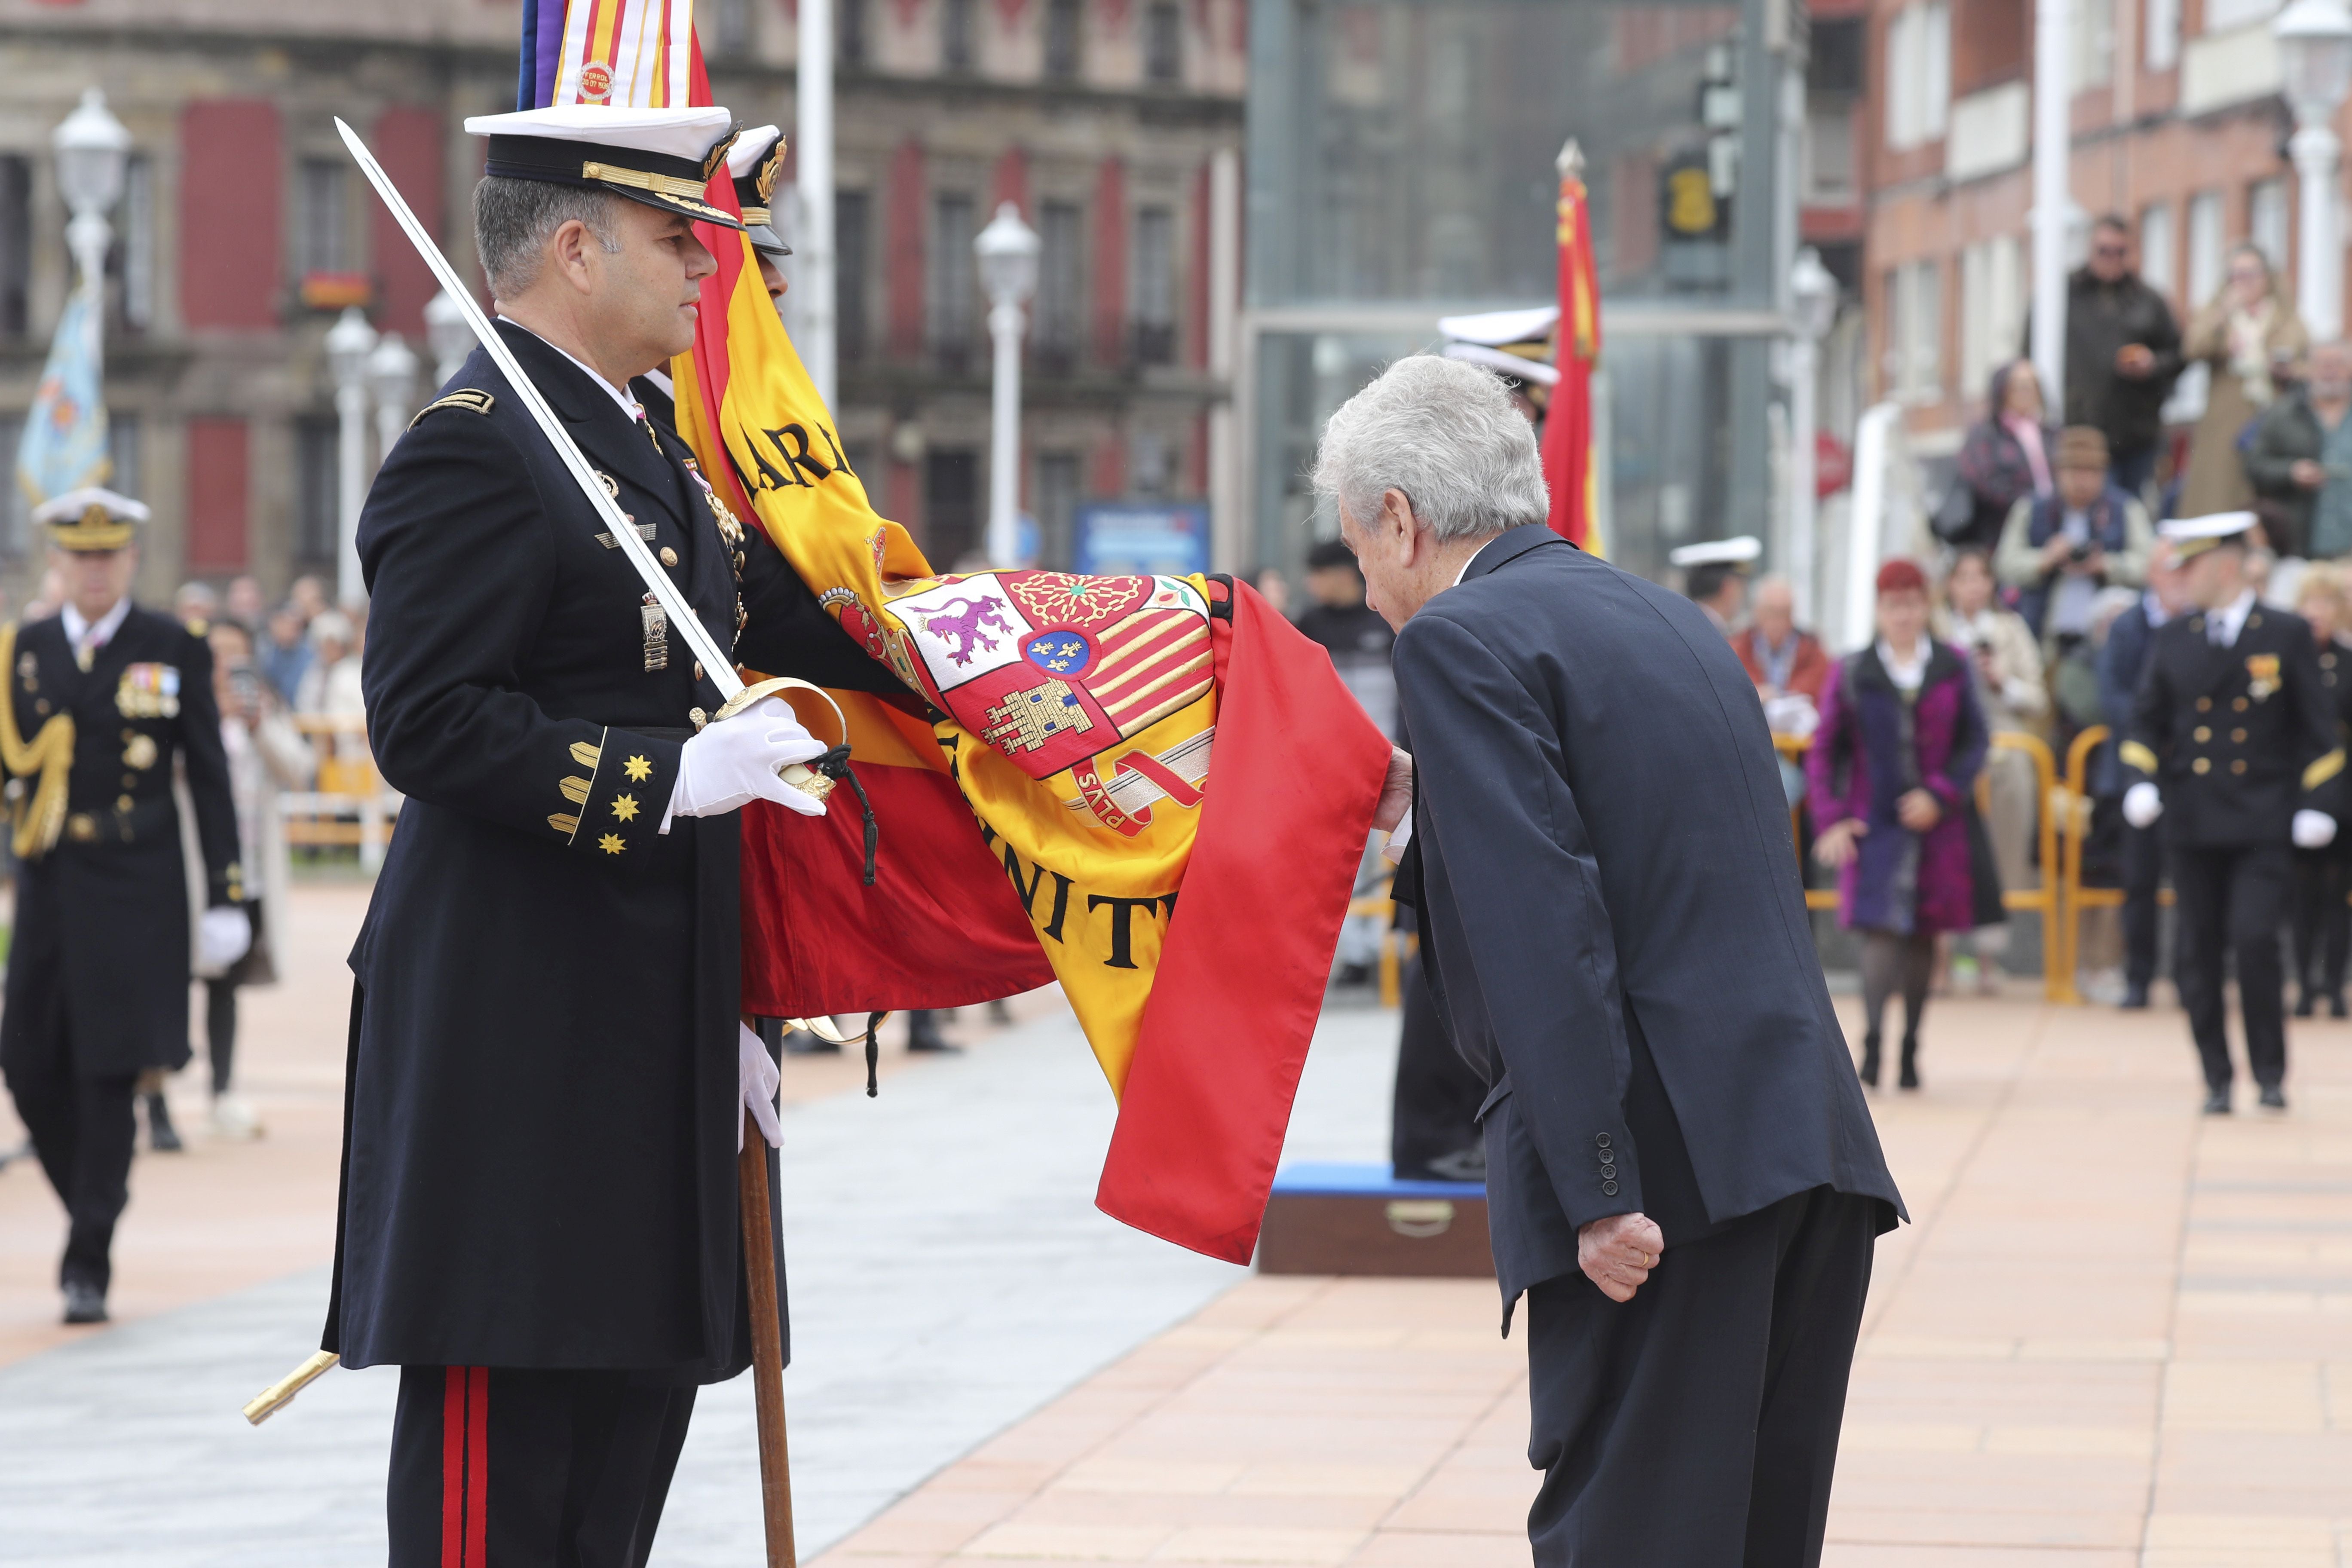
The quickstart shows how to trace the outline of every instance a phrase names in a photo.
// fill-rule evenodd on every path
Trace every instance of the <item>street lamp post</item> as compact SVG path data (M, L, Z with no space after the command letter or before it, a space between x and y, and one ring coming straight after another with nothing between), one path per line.
M60 191L72 215L66 234L84 286L95 292L101 283L111 232L107 215L121 197L131 135L108 110L102 91L93 87L85 90L76 109L58 126L52 136Z
M2300 230L2297 263L2297 309L2315 342L2336 339L2343 330L2343 254L2337 217L2336 182L2342 147L2331 122L2352 88L2352 12L2343 0L2293 0L2272 24L2280 58L2284 91L2298 124L2288 148L2300 179Z
M992 563L1005 567L1015 563L1019 485L1021 386L1021 340L1026 321L1024 307L1034 291L1038 274L1039 237L1022 219L1016 205L1007 200L974 240L982 284L992 303L988 321L994 351L993 365L990 504L985 548Z
M427 343L435 360L435 387L443 387L454 379L475 346L475 337L466 321L462 306L444 290L437 292L424 309Z
M338 475L338 598L344 603L357 600L364 591L355 543L358 517L364 499L367 478L365 464L368 364L379 336L357 307L348 307L325 336L324 344L335 387L339 430Z
M384 332L368 359L366 374L375 408L378 466L388 457L414 410L415 384L419 366L418 359L398 332Z
M1838 300L1838 283L1822 264L1816 250L1809 246L1799 252L1789 276L1793 335L1790 346L1790 521L1788 571L1793 586L1796 612L1801 621L1811 617L1814 584L1818 505L1816 465L1819 345L1833 323Z

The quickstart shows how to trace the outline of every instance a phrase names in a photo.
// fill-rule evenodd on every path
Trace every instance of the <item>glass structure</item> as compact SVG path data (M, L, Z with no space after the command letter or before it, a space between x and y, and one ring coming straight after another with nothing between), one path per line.
M1244 565L1296 567L1313 538L1336 531L1336 518L1317 515L1304 476L1324 418L1386 362L1438 344L1442 315L1550 303L1556 297L1555 157L1570 136L1581 147L1605 313L1597 437L1605 446L1603 509L1612 557L1637 571L1658 573L1675 544L1775 529L1773 339L1786 333L1781 307L1794 233L1792 104L1801 110L1802 13L1783 1L1708 5L1570 0L1265 0L1253 7L1242 386L1247 536L1228 542Z

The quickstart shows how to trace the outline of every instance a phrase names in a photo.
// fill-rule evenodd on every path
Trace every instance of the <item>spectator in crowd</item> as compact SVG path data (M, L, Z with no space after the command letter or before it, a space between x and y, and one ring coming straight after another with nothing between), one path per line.
M289 599L299 615L305 628L330 607L327 591L321 579L314 575L305 575L296 579L290 586Z
M1985 417L1969 428L1958 460L1956 489L1937 522L1937 534L1958 549L1979 548L1989 553L1998 546L2011 512L2021 500L2050 497L2054 488L2053 461L2057 433L2048 424L2041 382L2030 361L2020 359L2000 366L1991 374Z
M2108 439L2099 429L2078 426L2065 429L2059 437L2054 491L2048 497L2021 498L2011 509L1994 563L2000 582L2021 591L2016 609L2046 646L2046 657L2062 657L2087 636L2096 590L2111 583L2136 588L2145 584L2147 556L2154 542L2152 526L2142 502L2111 477Z
M362 721L339 739L334 753L347 760L366 754L363 723L365 710L355 629L349 618L338 611L323 611L310 622L310 632L316 657L299 685L293 703L294 711L303 716Z
M2097 666L2104 721L2112 732L2108 744L2102 747L2092 775L2093 793L2102 819L2112 816L2120 829L2119 867L2125 898L2121 911L2125 962L2124 1008L2144 1008L2158 969L2158 893L2164 863L2158 828L2130 826L2115 813L2123 787L2115 759L2115 739L2128 732L2135 699L2145 670L2153 631L2186 607L2188 600L2172 544L2160 540L2150 555L2147 584L2137 603L2121 611L2111 625Z
M262 1127L247 1103L231 1092L238 986L275 984L274 931L286 919L289 874L286 842L278 819L277 800L280 791L307 789L315 763L310 747L292 725L255 664L252 633L237 620L226 619L214 623L208 634L232 798L236 806L253 943L242 957L226 966L198 962L194 972L204 981L214 1132L226 1139L258 1137Z
M2183 366L2178 325L2165 299L2138 277L2132 266L2132 235L2126 220L2110 213L2094 225L2089 258L2068 280L2063 424L2097 428L2105 437L2112 458L2115 484L2135 498L2142 497L2154 473L2162 435L2159 412Z
M2238 446L2249 425L2273 404L2281 382L2309 348L2308 333L2290 303L2279 296L2270 263L2258 247L2248 242L2231 251L2227 280L2221 290L2193 317L2184 346L2184 359L2210 367L2206 408L2196 427L2176 515L2193 516L2248 509L2255 499ZM2272 544L2283 554L2302 555L2302 532L2289 540L2273 532Z
M1807 762L1818 859L1840 872L1840 924L1862 931L1864 1036L1860 1078L1874 1089L1881 1075L1883 1016L1888 999L1899 989L1906 1008L1897 1086L1916 1089L1919 1038L1939 932L1973 930L1977 918L1966 805L1988 750L1989 734L1968 659L1929 637L1927 580L1916 563L1901 559L1887 562L1877 574L1876 641L1836 664L1823 691L1821 725Z
M2254 507L2274 551L2290 553L2290 542L2314 560L2335 560L2352 553L2352 345L2335 341L2311 351L2305 384L2273 402L2256 426L2243 465L2255 496Z
M1975 673L1978 700L1990 732L2037 734L2046 731L2050 708L2038 645L2021 616L1998 603L1990 559L1981 548L1967 548L1958 552L1946 576L1944 600L1935 630L1940 639L1966 652ZM2025 888L2035 881L2032 856L2039 805L2037 773L2032 758L2021 749L1990 749L1986 764L1990 809L1985 825L2000 888ZM1996 989L1998 961L2006 952L2008 935L1996 889L1977 888L1979 927L1972 941L1981 990Z
M257 662L282 702L293 702L304 677L314 661L316 652L308 638L305 621L299 608L289 603L274 611L268 619L267 636L258 651Z
M1396 695L1389 659L1395 635L1380 615L1366 605L1364 582L1348 548L1337 540L1317 542L1307 556L1307 587L1311 602L1296 619L1300 632L1327 649L1341 679L1383 732L1393 737L1396 731Z
M223 609L227 617L236 621L251 634L257 636L267 615L267 601L258 580L249 575L239 575L229 584Z
M1793 587L1787 576L1773 574L1759 579L1755 586L1748 626L1730 637L1733 649L1769 705L1774 699L1797 695L1817 704L1831 663L1817 637L1795 626Z
M1290 589L1287 578L1279 567L1265 567L1252 579L1252 584L1276 614L1287 617L1290 599Z
M2331 1018L2347 1017L2345 986L2347 953L2352 951L2352 837L2340 833L2328 845L2318 848L2296 847L2291 907L2294 967L2298 994L2294 1016L2313 1017L2319 999L2325 998ZM2298 583L2296 611L2309 623L2316 644L2321 681L2336 716L2339 744L2352 743L2352 600L2342 574L2332 565L2314 564Z
M173 616L184 625L203 635L218 616L219 597L209 585L200 582L192 581L182 584L173 595Z

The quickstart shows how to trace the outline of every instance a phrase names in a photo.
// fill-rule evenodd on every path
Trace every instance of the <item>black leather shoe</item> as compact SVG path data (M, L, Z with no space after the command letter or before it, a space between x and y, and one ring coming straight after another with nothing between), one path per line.
M2224 1116L2231 1113L2230 1090L2226 1088L2210 1089L2202 1109L2202 1113L2209 1116Z
M67 1281L63 1287L66 1302L63 1322L69 1325L103 1323L110 1321L104 1292L97 1287L85 1281Z
M908 1016L908 1040L907 1050L915 1053L960 1054L963 1047L947 1041L940 1033L935 1012L929 1010L910 1010Z
M1915 1090L1921 1087L1916 1067L1917 1041L1914 1037L1907 1037L1902 1041L1897 1084L1899 1089Z
M2300 994L2293 1010L2293 1016L2299 1018L2308 1018L2313 1016L2315 1011L2316 996L2315 993L2306 989Z
M164 1097L160 1093L152 1093L144 1096L149 1120L150 1147L155 1152L178 1152L184 1151L184 1144L171 1121Z
M1864 1054L1858 1068L1858 1077L1863 1084L1871 1088L1877 1087L1881 1072L1882 1054L1880 1037L1874 1034L1865 1036Z
M2127 984L2125 995L2119 1005L2123 1010L2144 1010L2149 1006L2149 986L2144 983L2132 983Z
M2268 1085L2262 1088L2259 1094L2259 1104L2263 1109L2283 1111L2287 1108L2282 1087L2277 1085Z

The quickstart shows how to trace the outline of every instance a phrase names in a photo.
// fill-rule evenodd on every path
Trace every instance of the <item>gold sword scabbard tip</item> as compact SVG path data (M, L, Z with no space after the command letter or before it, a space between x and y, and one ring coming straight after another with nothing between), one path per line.
M340 1362L338 1353L322 1351L314 1353L294 1371L265 1390L243 1407L243 1413L248 1423L257 1426L290 1401L307 1385Z

